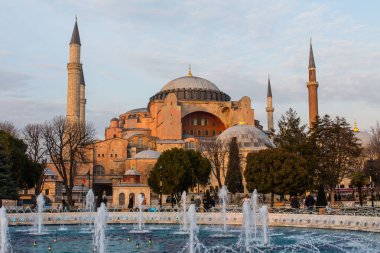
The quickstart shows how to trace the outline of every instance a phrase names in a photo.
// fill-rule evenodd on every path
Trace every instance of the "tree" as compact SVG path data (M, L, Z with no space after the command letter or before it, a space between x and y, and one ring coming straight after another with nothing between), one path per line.
M373 160L375 159L370 159L364 162L364 172L367 177L371 177L372 180L376 187L379 188L380 186L380 161L379 159Z
M221 179L226 177L225 170L225 163L227 160L229 150L226 143L216 140L212 140L210 141L202 141L200 147L201 152L204 157L208 159L211 165L211 171L218 183L219 189L224 185L224 184Z
M298 193L303 193L307 187L307 178L306 161L301 156L282 148L276 148L272 149L262 150L257 153L250 153L247 158L247 165L244 174L248 191L252 191L256 188L259 193L271 193L271 207L274 203L274 194L288 194L295 195Z
M162 183L162 193L166 194L175 195L177 199L180 199L180 196L183 191L188 191L188 189L196 185L195 175L195 171L190 160L187 152L183 149L173 148L165 151L161 154L152 170L149 175L148 180L148 184L156 194L161 192L160 180Z
M17 138L19 135L19 131L13 123L8 121L2 121L4 122L0 122L0 130L1 130L10 134L12 137Z
M18 196L17 191L17 186L15 180L12 176L12 168L9 155L4 147L4 146L1 142L0 145L0 208L2 205L2 200L5 199L17 199Z
M201 153L193 150L186 150L186 152L189 158L191 165L191 166L194 170L194 175L196 184L199 184L203 186L207 185L209 182L211 171L211 165L208 159L202 156Z
M350 178L351 180L351 184L356 187L357 187L359 196L360 205L363 206L363 200L362 191L362 187L366 184L367 180L367 178L364 172L362 171L358 171L351 174Z
M39 124L27 124L22 130L22 137L24 142L27 146L27 153L29 158L35 163L36 169L40 171L40 175L34 186L34 190L36 196L40 194L43 188L44 184L46 160L47 151L43 141L43 125Z
M18 187L22 189L27 189L32 188L35 184L37 180L40 175L40 171L38 169L38 165L28 158L26 153L27 147L25 143L21 140L4 131L0 131L0 142L3 146L8 154L11 166L12 177L16 180Z
M318 190L318 194L316 204L317 207L323 207L327 206L327 201L325 192L323 184L320 184Z
M43 137L46 148L47 154L50 160L54 165L58 173L61 177L65 188L68 203L71 207L73 205L72 196L72 190L74 186L75 171L77 170L78 166L81 162L89 161L89 159L86 155L86 147L94 141L95 131L92 124L78 124L74 122L67 121L65 117L61 116L57 116L51 121L44 124Z
M313 147L309 141L306 131L306 124L301 125L301 118L298 116L296 111L291 108L283 115L282 115L278 123L278 133L274 135L274 142L276 147L285 149L289 151L297 154L303 157L306 161L306 168L308 171L308 178L306 179L308 184L308 189L315 188L318 184L318 182L315 182L315 176L314 178L317 163L315 153Z
M282 115L278 123L278 127L279 129L278 133L274 137L274 142L277 147L283 148L293 152L300 153L303 147L307 141L307 135L305 130L307 124L301 125L301 118L297 115L296 111L291 108L284 114L286 115Z
M352 169L356 166L357 159L360 155L362 150L358 141L346 120L341 117L337 117L333 120L329 115L325 115L322 119L318 117L310 130L310 141L313 145L314 151L318 160L316 174L318 182L327 186L330 191L332 206L334 203L335 187L343 178L347 176Z
M226 176L225 181L225 183L229 191L234 194L243 192L244 190L242 173L240 160L239 149L236 137L233 137L229 145L229 156Z
M371 137L369 147L370 153L374 159L380 160L380 125L378 121L376 125L376 126L371 128Z

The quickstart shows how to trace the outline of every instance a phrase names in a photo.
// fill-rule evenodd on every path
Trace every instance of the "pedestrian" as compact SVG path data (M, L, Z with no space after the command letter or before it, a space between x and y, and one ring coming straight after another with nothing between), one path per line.
M292 197L290 201L291 203L290 202L291 207L296 209L300 208L300 204L297 196L296 195Z
M208 211L211 207L211 199L209 190L207 190L206 193L206 195L203 200L203 204L205 211Z
M197 195L195 202L195 208L197 212L199 212L201 203L201 200L199 195Z
M128 205L128 209L132 210L134 205L134 195L132 194L130 194L129 199Z
M315 201L312 195L310 194L309 193L305 199L305 204L309 211L309 213L312 213L315 203Z

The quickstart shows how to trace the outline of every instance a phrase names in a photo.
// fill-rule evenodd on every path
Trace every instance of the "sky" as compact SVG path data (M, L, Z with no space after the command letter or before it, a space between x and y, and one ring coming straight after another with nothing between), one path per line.
M67 65L69 54L69 43L77 14L82 47L82 60L86 85L86 119L95 125L98 137L102 137L110 119L134 108L146 107L150 97L160 90L169 81L187 74L188 64L191 64L193 74L211 81L235 101L246 95L251 98L256 119L266 128L266 94L268 73L271 79L275 122L291 107L296 110L304 123L308 123L308 110L307 91L309 44L312 38L317 73L320 115L343 116L352 124L356 118L360 130L368 130L380 120L380 26L380 1L360 1L348 0L334 1L268 0L264 1L250 0L159 1L147 0L17 0L0 2L0 121L12 121L19 129L29 123L42 123L58 115L66 115L67 83Z

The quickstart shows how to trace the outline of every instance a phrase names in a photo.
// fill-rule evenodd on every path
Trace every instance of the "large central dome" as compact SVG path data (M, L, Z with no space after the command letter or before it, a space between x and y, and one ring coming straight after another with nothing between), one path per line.
M160 91L150 98L150 101L156 100L160 100L164 99L170 93L174 93L178 99L183 101L186 100L211 101L230 101L230 97L226 94L224 92L220 91L218 87L210 81L200 77L193 76L190 68L188 75L173 80L167 83Z
M210 81L200 77L190 76L185 76L178 78L171 81L164 86L161 90L162 91L184 89L188 90L189 89L198 89L207 90L220 91L218 87Z

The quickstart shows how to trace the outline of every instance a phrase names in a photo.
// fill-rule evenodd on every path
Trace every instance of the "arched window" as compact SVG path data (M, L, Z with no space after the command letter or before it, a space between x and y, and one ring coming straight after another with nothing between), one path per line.
M105 175L105 171L104 167L100 165L96 165L94 169L94 175L96 176L100 176Z
M119 206L124 206L125 204L125 194L124 193L120 193L119 196Z

